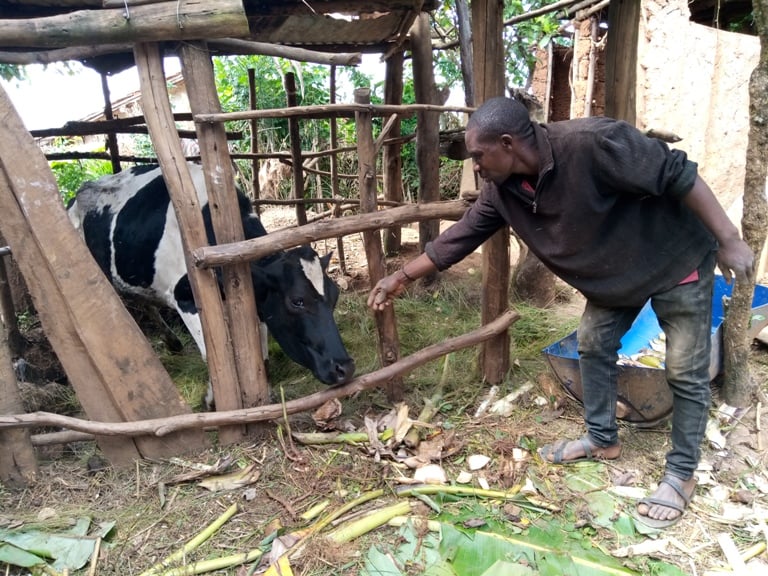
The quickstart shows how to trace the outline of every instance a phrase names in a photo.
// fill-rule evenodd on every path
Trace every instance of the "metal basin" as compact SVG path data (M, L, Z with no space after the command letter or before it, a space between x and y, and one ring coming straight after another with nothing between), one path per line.
M672 396L666 381L664 369L649 366L621 365L619 369L617 409L617 417L640 426L652 426L669 416L672 411ZM568 394L582 404L583 392L579 369L576 331L544 348L543 352L552 370ZM651 341L658 338L662 331L650 303L646 303L630 329L621 341L620 357L627 358L636 357L649 347ZM716 276L713 294L712 324L711 328L712 350L709 379L714 380L722 371L722 328L724 317L724 303L730 297L732 286L727 284L722 276ZM754 292L749 337L754 338L768 323L768 286L757 285Z

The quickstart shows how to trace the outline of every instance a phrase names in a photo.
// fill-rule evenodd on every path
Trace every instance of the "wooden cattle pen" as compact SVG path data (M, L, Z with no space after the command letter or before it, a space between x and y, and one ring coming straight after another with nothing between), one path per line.
M49 414L22 414L6 342L0 342L0 399L0 468L4 481L25 482L37 473L30 427L49 425L93 435L111 464L123 467L142 457L160 457L205 447L204 426L217 426L222 444L241 440L249 423L311 408L326 399L385 384L392 399L400 395L401 374L431 359L463 347L486 343L485 378L496 382L506 371L509 362L507 329L517 316L507 310L506 297L492 299L484 308L483 327L401 359L393 309L376 314L381 369L360 376L347 385L288 403L285 407L267 405L268 387L261 351L248 261L279 249L363 231L371 284L385 274L385 256L378 230L421 221L422 244L436 235L438 219L459 217L467 205L462 201L439 202L437 114L451 109L436 105L427 14L434 4L420 0L324 1L311 12L303 1L210 3L140 0L70 0L0 2L0 61L11 63L49 62L72 59L95 61L106 67L111 60L135 63L139 73L145 121L181 227L190 278L203 323L210 375L218 412L194 415L181 399L174 384L68 221L49 165L4 92L0 96L0 114L5 128L0 135L0 231L23 275L44 328L87 415L88 422ZM310 223L303 223L301 195L296 198L299 227L268 235L268 239L243 241L224 121L283 115L296 119L351 114L355 116L359 167L360 215ZM213 74L211 54L266 50L260 43L341 50L361 49L382 54L397 63L390 69L402 75L402 52L412 50L418 105L401 106L401 94L391 87L386 105L371 105L368 90L357 90L354 104L330 104L319 109L254 110L222 114ZM201 214L166 91L163 55L171 51L180 57L204 169L218 246L207 246ZM419 121L420 203L382 210L376 197L376 156L384 149L387 188L395 190L396 148L383 140L402 115L416 113ZM503 93L499 4L492 2L474 2L473 19L485 32L475 37L476 99ZM506 287L509 267L490 250L487 284ZM386 116L384 134L373 138L372 117ZM213 267L221 267L225 297L221 295ZM293 167L301 166L301 151L294 150ZM390 87L403 83L388 70ZM348 14L350 19L330 19L330 13ZM507 236L496 242L506 250ZM14 313L4 306L2 316Z

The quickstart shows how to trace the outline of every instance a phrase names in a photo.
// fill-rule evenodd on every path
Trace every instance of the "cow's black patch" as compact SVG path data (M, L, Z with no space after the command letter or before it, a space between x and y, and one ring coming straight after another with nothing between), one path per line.
M117 216L113 238L115 254L115 265L117 273L126 283L136 286L150 287L155 276L155 255L165 229L165 222L170 200L163 178L157 177L149 182L127 201Z
M251 213L252 209L249 199L238 189L237 196L239 210L242 217L243 230L245 239L250 239L265 236L267 232L260 220L256 216ZM209 204L206 203L202 211L207 240L210 245L215 245L217 244L213 228Z
M112 214L108 207L104 207L100 212L93 211L86 214L82 224L84 229L88 230L85 240L88 248L99 266L110 281L112 281L111 266L111 243L109 234Z
M177 303L178 309L183 312L192 314L197 312L197 309L188 275L184 274L177 283L174 288L174 297Z

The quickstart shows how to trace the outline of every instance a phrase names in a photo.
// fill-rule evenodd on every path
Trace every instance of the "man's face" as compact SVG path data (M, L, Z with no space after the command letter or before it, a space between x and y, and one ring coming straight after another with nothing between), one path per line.
M476 129L468 129L465 134L465 142L469 155L473 162L473 169L484 179L490 180L497 184L503 183L510 175L514 173L517 160L513 139L509 135L504 135L496 139L479 140Z

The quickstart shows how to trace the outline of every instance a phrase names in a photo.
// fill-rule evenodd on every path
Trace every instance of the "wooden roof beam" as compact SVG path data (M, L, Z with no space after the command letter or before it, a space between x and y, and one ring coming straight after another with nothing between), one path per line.
M92 10L81 10L61 15L30 19L0 19L0 46L39 48L62 48L76 46L91 46L95 44L199 39L229 37L247 37L249 33L248 22L241 0L220 0L216 2L187 2L165 1L150 5L131 7L129 13L123 8Z

